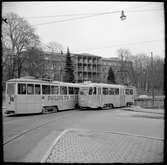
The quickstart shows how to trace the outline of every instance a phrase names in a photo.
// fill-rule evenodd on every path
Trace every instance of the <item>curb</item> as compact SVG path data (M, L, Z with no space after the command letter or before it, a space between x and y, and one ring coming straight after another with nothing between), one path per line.
M52 150L56 144L60 139L61 138L68 132L73 131L80 131L95 132L100 132L95 130L84 129L70 128L71 129L67 129L60 133L58 137L56 138L47 151L42 158L40 162L41 163L45 163L50 154ZM144 138L157 140L160 141L164 141L164 138L153 137L140 135L128 133L126 132L119 132L109 131L105 131L100 133L106 133L117 134L125 136L132 136Z
M61 137L62 137L68 132L74 129L67 129L65 130L59 134L59 135L54 141L51 145L46 153L41 160L40 163L45 163L46 160L51 152L52 148L54 147Z
M138 110L127 108L121 108L124 110L136 112L140 112L149 113L162 114L166 113L164 112L160 112L152 111L142 110Z

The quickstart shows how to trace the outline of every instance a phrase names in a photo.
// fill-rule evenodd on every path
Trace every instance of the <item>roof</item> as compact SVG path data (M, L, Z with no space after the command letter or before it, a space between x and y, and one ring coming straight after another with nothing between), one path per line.
M84 85L87 86L97 86L101 87L101 86L105 87L109 87L120 88L126 87L126 86L118 84L111 84L99 83L95 83L85 82L87 83L82 83L84 87Z
M75 54L75 53L72 55L76 56L81 56L92 57L96 57L100 58L102 57L92 54L87 53Z
M24 77L13 79L8 80L7 82L20 82L24 83L22 82L27 83L27 82L36 83L42 83L57 84L63 84L69 86L79 86L79 84L75 83L62 82L58 81L46 81L39 79L33 78L32 76L32 79L31 76L27 76L27 77ZM27 78L29 77L30 77L31 78Z

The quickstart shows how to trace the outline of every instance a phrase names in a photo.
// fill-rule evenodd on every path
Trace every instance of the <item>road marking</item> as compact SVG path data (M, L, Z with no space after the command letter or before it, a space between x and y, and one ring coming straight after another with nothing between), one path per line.
M71 131L71 129L67 129L63 131L59 134L59 135L54 141L51 146L50 146L48 150L45 154L41 160L41 163L44 163L48 157L51 152L51 151L54 146L55 144L56 146L56 144L62 136L64 136L67 132Z

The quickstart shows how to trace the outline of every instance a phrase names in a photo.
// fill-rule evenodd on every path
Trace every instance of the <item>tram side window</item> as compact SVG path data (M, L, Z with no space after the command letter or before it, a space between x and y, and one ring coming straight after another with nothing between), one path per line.
M34 94L34 84L27 84L27 94L32 95Z
M119 88L116 88L115 90L115 94L118 95L119 95Z
M8 85L7 83L7 94L10 95L15 94L15 85L17 84L13 83L9 83Z
M51 86L51 94L59 94L59 87L57 86Z
M79 89L80 88L76 87L74 89L74 94L78 94L79 93Z
M129 89L126 89L125 92L126 95L129 95Z
M50 86L48 85L42 85L42 94L45 94L43 95L47 94L46 95L49 94L50 94Z
M89 95L92 95L93 91L93 88L91 86L89 89Z
M108 94L110 95L114 95L115 91L114 93L115 89L113 88L109 88Z
M67 87L63 86L61 86L60 89L60 94L65 95L67 95Z
M108 95L108 88L103 88L103 95Z
M130 89L130 95L133 95L133 89Z
M19 82L18 87L18 94L26 94L26 84L20 84Z
M69 92L70 96L72 94L74 94L74 88L72 87L68 87Z
M40 93L40 85L39 84L35 84L35 93L36 95L40 95L41 91Z
M94 95L96 95L96 87L92 88L94 89L93 92Z

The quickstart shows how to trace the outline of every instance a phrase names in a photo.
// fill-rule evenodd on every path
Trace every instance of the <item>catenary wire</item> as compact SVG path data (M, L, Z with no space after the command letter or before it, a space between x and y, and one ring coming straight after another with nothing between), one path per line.
M88 18L91 17L95 17L103 15L107 15L115 13L118 13L122 11L120 10L121 11L117 10L119 11L105 12L99 13L95 13L90 15L78 17L74 17L66 19L53 21L49 22L46 22L33 25L34 26L35 26L50 24L63 22L75 20ZM128 11L124 10L127 12L137 12L152 11L156 11L154 10L159 11L164 11L161 9L152 9L148 10L126 10ZM53 16L53 17L64 16L62 15L58 15L57 16ZM84 13L80 14L83 15L84 15ZM43 16L46 18L47 16ZM48 16L48 17L52 17L50 16ZM73 15L75 14L70 14Z
M92 15L87 16L77 17L67 19L54 21L43 23L32 25L35 26L42 25L55 23L62 22L70 21L74 20L87 18L92 17L94 17L102 15L106 15L107 13L108 12L105 13L100 13ZM113 13L117 13L121 11L114 11L116 12L112 12ZM111 11L110 13L111 15ZM108 13L108 14L109 14L109 13Z
M60 17L65 17L78 16L87 15L102 14L110 14L113 12L98 12L96 13L82 13L68 14L62 14L56 15L44 16L30 17L25 17L23 18L32 19L37 19L47 18L51 17L49 18ZM130 12L138 12L153 11L159 11L164 9L150 9L136 10L126 10L126 9L123 11ZM117 10L119 11L115 11L115 12L119 12L122 10Z
M142 44L156 42L160 42L164 40L162 39L158 40L154 40L144 41L131 43L119 44L113 45L102 47L89 49L81 50L77 50L80 51L85 51L96 50L100 49L111 48L116 46L127 45L135 45Z

